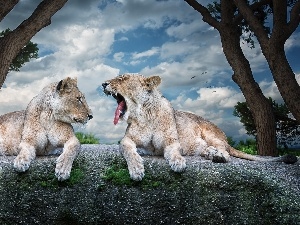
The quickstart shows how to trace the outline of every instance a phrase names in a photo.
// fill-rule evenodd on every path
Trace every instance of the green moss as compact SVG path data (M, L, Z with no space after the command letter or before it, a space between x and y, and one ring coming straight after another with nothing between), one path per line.
M75 161L72 168L69 179L65 181L60 182L55 175L55 164L50 164L45 167L42 171L35 168L40 166L39 165L35 165L27 171L23 173L16 173L16 181L18 181L11 185L17 185L19 189L26 191L36 187L36 186L40 186L46 188L55 188L69 186L73 186L80 183L84 180L85 176L85 167L83 166L84 162L82 161Z
M138 187L142 189L150 189L162 187L169 189L181 188L184 182L185 178L179 173L174 172L169 169L163 170L160 168L153 168L158 165L152 165L152 171L156 171L155 173L151 173L151 169L147 168L147 163L145 166L145 175L142 181L133 181L130 177L126 162L125 160L119 159L114 159L111 164L111 166L106 169L102 178L106 182L118 186L127 186ZM102 182L97 189L99 190L103 190L104 186Z
M70 175L70 178L65 182L69 183L67 184L72 186L74 185L81 182L84 178L85 176L84 171L80 168L73 168Z
M58 183L57 179L54 175L53 173L53 176L46 177L42 178L41 179L39 183L40 185L41 186L45 188L54 188L58 187Z
M118 185L131 185L132 183L132 182L129 175L128 169L124 168L117 164L113 164L112 166L108 168L105 172L105 174L103 177L104 180L111 181L113 184Z
M47 188L53 188L69 186L73 186L77 184L81 183L85 176L84 171L80 168L72 168L69 179L64 181L58 181L54 174L54 171L46 177L41 177L40 181L39 182L40 186Z

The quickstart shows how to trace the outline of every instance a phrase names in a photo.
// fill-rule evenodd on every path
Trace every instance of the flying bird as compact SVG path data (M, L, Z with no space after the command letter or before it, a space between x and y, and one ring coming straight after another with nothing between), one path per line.
M208 72L206 71L204 72L202 72L201 75L206 74ZM192 79L196 77L196 75L192 77L190 78Z

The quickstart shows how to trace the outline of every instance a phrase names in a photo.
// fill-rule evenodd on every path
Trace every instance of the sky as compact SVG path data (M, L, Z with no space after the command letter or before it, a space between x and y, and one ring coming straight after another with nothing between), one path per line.
M235 104L245 100L239 88L231 79L233 73L223 53L218 31L202 21L202 16L183 1L173 0L69 0L62 9L53 16L51 25L44 28L32 38L32 42L37 43L39 50L39 58L32 60L24 65L19 72L10 72L0 92L0 115L13 111L25 109L30 100L40 92L46 85L68 77L77 77L79 89L84 93L94 116L86 125L74 125L75 131L94 134L103 143L116 143L123 137L127 125L125 121L113 124L114 112L117 106L115 100L102 93L101 84L107 80L124 73L139 73L146 76L159 75L162 79L162 83L159 88L163 94L172 104L175 109L193 112L213 122L235 140L243 140L249 137L246 132L238 117L232 115ZM258 45L253 49L249 48L246 43L241 42L242 48L251 65L254 76L266 97L270 97L279 102L283 102L270 73L267 63ZM39 3L39 0L21 0L0 24L0 31L8 28L15 29L24 19L28 18ZM299 83L300 83L300 28L286 41L285 48L287 57ZM204 5L211 1L201 0Z

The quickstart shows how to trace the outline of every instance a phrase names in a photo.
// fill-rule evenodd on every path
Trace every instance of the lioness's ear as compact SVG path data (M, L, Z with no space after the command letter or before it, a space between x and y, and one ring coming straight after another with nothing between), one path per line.
M161 78L158 76L153 76L146 78L146 83L147 87L152 88L150 89L157 87L161 82Z
M77 78L71 79L73 78L68 77L64 79L59 82L56 88L58 92L62 93L63 92L69 92L73 89L72 88L77 86Z

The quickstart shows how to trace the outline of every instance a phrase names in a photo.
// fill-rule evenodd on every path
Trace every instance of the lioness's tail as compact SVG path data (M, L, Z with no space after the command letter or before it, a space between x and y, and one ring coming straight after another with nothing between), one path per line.
M297 157L293 155L286 155L278 157L266 158L264 158L248 154L235 149L232 147L230 147L230 155L235 157L249 160L256 161L274 162L283 162L288 164L292 164L296 162L297 162Z

